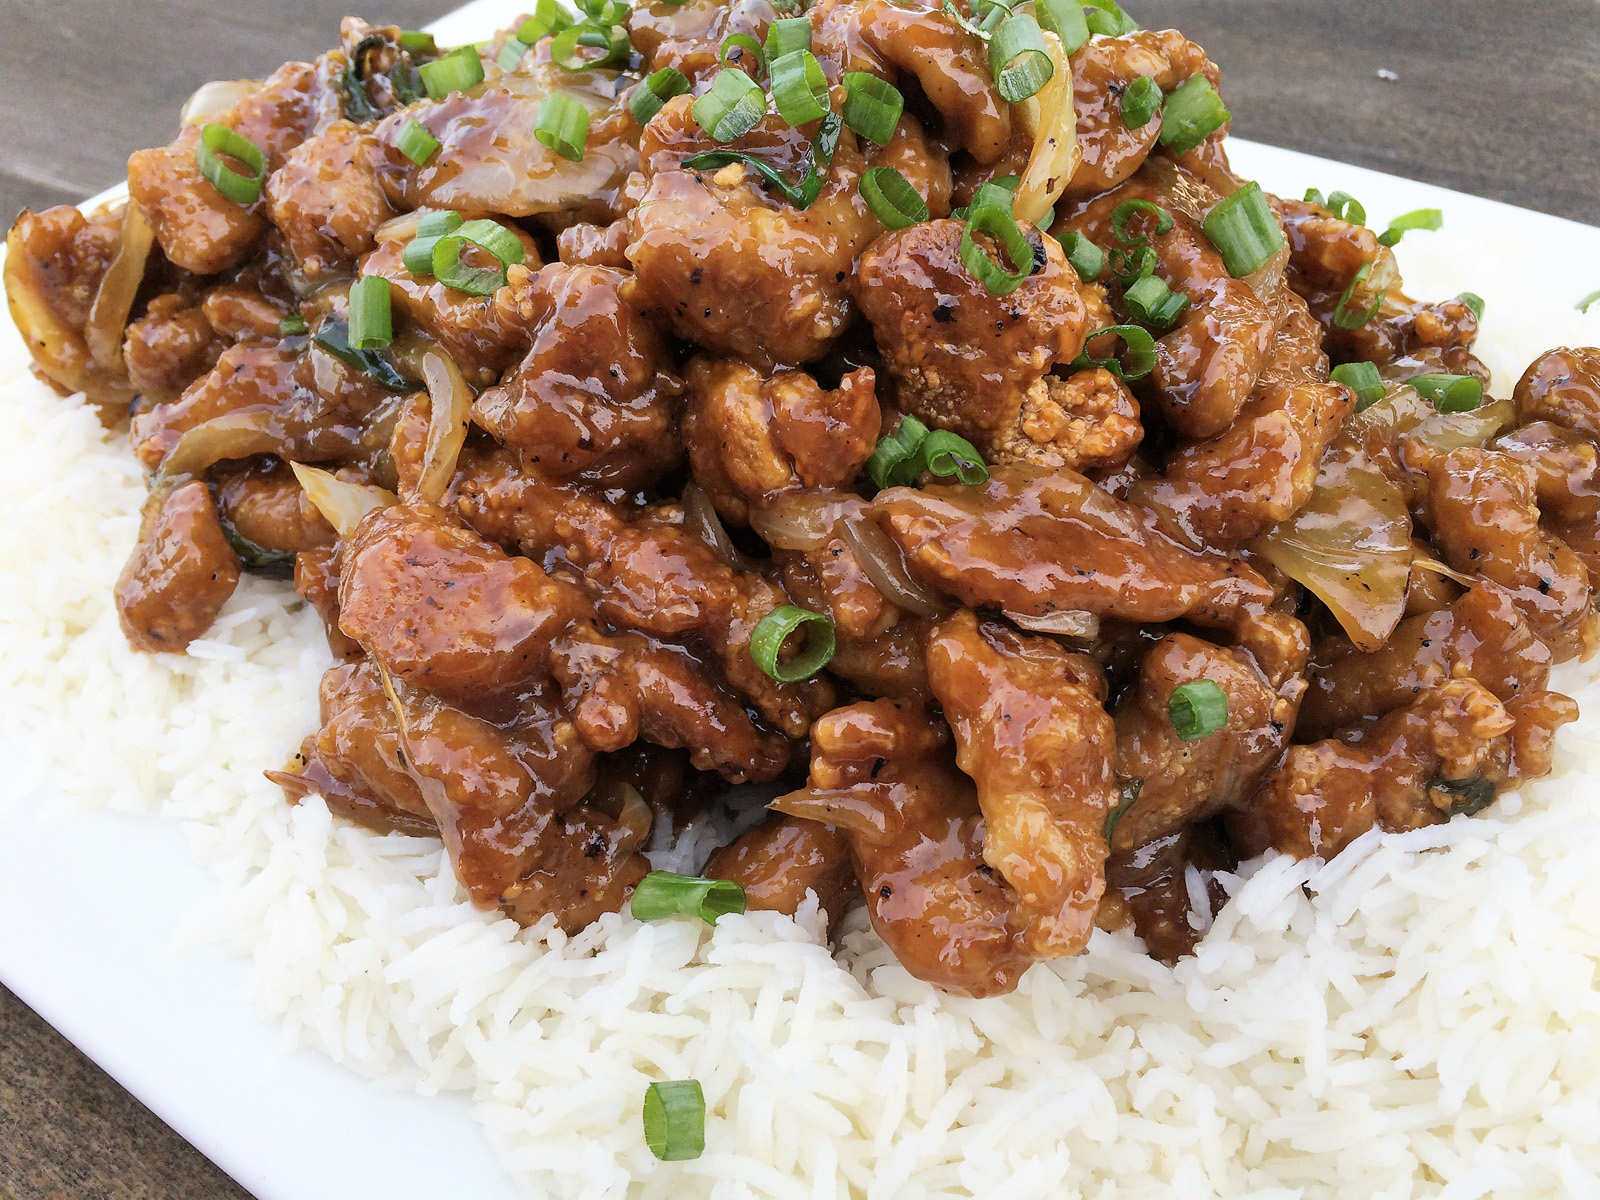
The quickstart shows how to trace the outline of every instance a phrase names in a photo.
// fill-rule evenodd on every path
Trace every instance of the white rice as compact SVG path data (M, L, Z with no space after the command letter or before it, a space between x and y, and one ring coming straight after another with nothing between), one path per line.
M257 1003L286 1033L360 1072L425 1092L465 1089L506 1166L534 1197L981 1197L1600 1196L1600 765L1600 692L1587 668L1557 673L1592 713L1560 735L1558 774L1480 816L1403 835L1367 834L1329 866L1271 856L1222 879L1231 896L1194 957L1171 969L1147 958L1130 938L1097 934L1086 955L1033 968L1013 996L980 1002L947 997L908 977L856 913L833 954L816 911L646 925L614 914L573 939L471 909L434 839L374 834L334 818L315 800L292 809L259 772L284 761L314 724L317 678L329 661L317 619L286 587L246 578L213 632L184 658L142 656L124 645L110 589L134 536L143 483L120 438L28 378L22 346L8 325L0 334L0 388L10 509L0 531L0 729L36 751L64 795L80 805L177 817L223 883L220 902L192 930L251 958ZM1520 285L1515 274L1449 233L1411 236L1401 249L1414 294L1443 296L1471 286L1490 302L1484 347L1504 395L1524 363L1550 344L1600 341L1600 326ZM648 1080L698 1078L710 1109L705 1156L685 1164L659 1164L644 1146L638 1112ZM659 860L692 869L710 849L710 830Z

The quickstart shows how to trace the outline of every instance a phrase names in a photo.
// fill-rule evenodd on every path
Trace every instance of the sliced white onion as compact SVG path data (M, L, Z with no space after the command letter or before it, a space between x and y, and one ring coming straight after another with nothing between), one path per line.
M1035 224L1047 213L1064 191L1081 162L1081 149L1078 141L1072 69L1061 43L1054 33L1045 30L1044 36L1048 52L1054 65L1054 71L1039 93L1019 106L1023 121L1034 141L1033 148L1015 194L1013 209L1016 218Z
M377 508L388 507L398 503L398 497L384 489L372 485L356 484L341 480L328 471L292 461L291 467L308 498L344 539L350 537L367 514Z
M198 476L219 461L280 452L285 449L285 436L277 414L268 409L225 414L187 430L161 463L156 485L184 476Z
M1066 637L1078 641L1091 642L1099 638L1100 618L1097 614L1081 610L1062 610L1043 615L1023 614L1003 609L1003 615L1021 628L1036 632Z
M863 501L847 493L824 491L798 490L780 494L760 506L751 505L750 526L763 540L776 549L796 551L812 551L822 548L833 535L835 523L843 516L860 511Z
M130 200L125 208L119 248L98 286L84 331L85 343L97 364L108 371L120 372L124 369L122 344L128 318L143 278L154 235L152 226L139 207Z
M1254 272L1243 278L1245 282L1263 303L1272 304L1273 299L1281 290L1290 253L1289 245L1285 243L1270 259Z
M863 513L837 521L833 530L851 551L862 570L877 590L898 607L915 615L936 616L947 612L952 606L945 598L916 581L908 572L899 548L872 518Z
M374 232L374 239L380 244L387 241L399 240L410 241L416 234L417 228L424 217L428 215L430 210L420 209L401 214L381 223Z
M417 487L417 495L431 503L437 503L443 496L455 473L458 457L466 438L474 395L451 358L441 351L430 350L422 358L422 370L430 396L430 419L421 475Z
M627 833L626 845L630 848L643 843L648 837L653 823L654 815L638 789L630 783L624 782L620 788L622 802L620 813L616 819L617 825Z
M180 116L180 125L185 126L203 124L232 109L261 86L259 81L249 80L224 80L207 82L199 87L184 104Z
M1417 556L1412 559L1411 564L1413 568L1419 568L1430 571L1450 579L1462 585L1470 588L1476 581L1473 577L1455 570L1439 560L1429 557Z
M691 480L683 489L681 500L683 506L685 530L711 550L723 564L735 570L746 571L755 569L755 564L734 545L709 496L697 482Z

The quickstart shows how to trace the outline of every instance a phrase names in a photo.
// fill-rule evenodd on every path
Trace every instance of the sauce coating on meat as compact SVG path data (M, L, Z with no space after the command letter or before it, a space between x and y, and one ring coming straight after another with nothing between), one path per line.
M812 894L836 925L856 903L911 976L967 997L1008 992L1034 963L1080 952L1098 930L1132 929L1164 961L1190 952L1225 893L1215 875L1265 851L1328 858L1364 835L1471 817L1519 782L1548 773L1575 702L1549 688L1552 666L1600 648L1600 348L1553 347L1502 397L1473 351L1482 313L1469 295L1431 302L1403 294L1396 254L1349 203L1262 194L1228 164L1226 107L1174 113L1172 97L1226 94L1216 63L1176 29L1045 39L1050 79L1020 99L992 60L997 9L963 0L821 0L799 15L772 0L639 0L605 8L609 25L460 47L464 83L441 94L431 63L450 50L349 17L326 55L199 96L173 141L130 158L126 204L22 214L7 237L7 302L42 377L124 425L152 491L114 599L131 645L176 654L204 635L245 572L277 577L322 618L330 651L317 724L276 782L370 828L438 837L473 904L573 932L627 905L657 851L713 805L732 818L760 784L774 810L704 862L704 875L738 884L750 909L795 914ZM802 97L750 48L809 37ZM1254 242L1231 239L1217 213L1247 216ZM1165 101L1138 119L1149 84Z

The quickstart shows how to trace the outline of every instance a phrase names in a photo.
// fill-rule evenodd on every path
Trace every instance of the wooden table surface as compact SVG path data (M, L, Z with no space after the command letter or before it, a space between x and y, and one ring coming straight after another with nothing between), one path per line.
M1129 0L1128 9L1147 26L1179 25L1220 63L1236 134L1376 168L1600 225L1600 6L1593 0L1379 0ZM112 9L99 0L0 1L0 222L24 208L76 201L118 180L130 151L168 140L184 97L207 79L264 75L287 57L310 57L332 42L343 7L314 0L151 0ZM0 1200L171 1200L244 1198L244 1193L0 986ZM445 7L416 0L388 0L373 16L414 27Z

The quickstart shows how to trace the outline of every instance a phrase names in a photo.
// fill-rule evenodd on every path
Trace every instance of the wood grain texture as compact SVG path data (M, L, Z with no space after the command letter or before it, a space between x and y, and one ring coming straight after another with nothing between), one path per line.
M1600 12L1594 0L1525 0L1516 6L1481 0L1128 0L1128 8L1148 26L1179 25L1221 64L1236 134L1360 164L1600 225ZM169 139L183 98L207 79L263 75L287 58L312 56L332 42L343 6L309 0L143 0L137 5L107 6L103 0L0 1L0 222L24 208L76 201L118 180L130 151ZM0 987L0 1199L235 1200L245 1194ZM373 16L414 27L446 6L411 0L387 0Z

